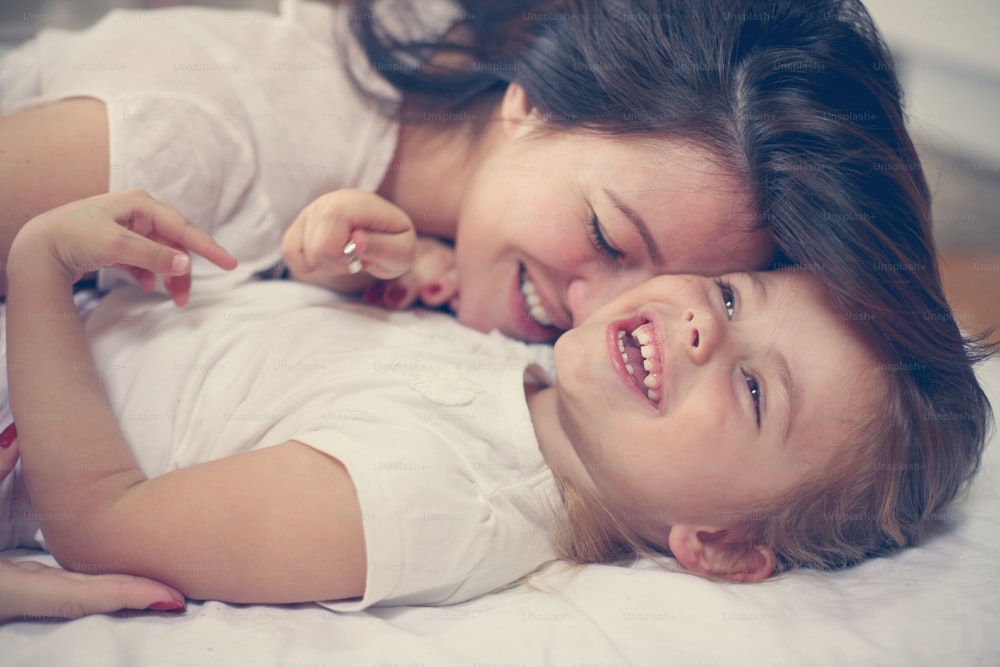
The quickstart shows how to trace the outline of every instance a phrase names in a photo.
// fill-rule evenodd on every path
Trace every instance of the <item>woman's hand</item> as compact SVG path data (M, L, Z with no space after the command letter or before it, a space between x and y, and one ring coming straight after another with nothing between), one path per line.
M396 279L376 282L364 290L365 301L391 309L405 309L418 304L432 308L436 308L453 303L457 296L457 276L453 246L431 237L418 237L416 241L416 256L411 270Z
M118 574L92 575L71 572L32 561L13 562L0 557L0 623L19 621L46 620L58 618L76 618L92 614L113 612L124 609L168 611L181 611L185 609L184 597L175 589L145 578Z
M47 249L69 281L74 282L83 275L104 267L117 266L130 272L144 289L153 289L157 275L162 275L167 291L178 305L184 305L188 300L191 282L189 251L198 254L224 269L235 268L237 261L207 234L190 223L177 211L141 191L135 190L100 195L65 205L39 215L28 222L15 239L15 243L38 243L37 248ZM15 270L16 266L8 266L8 272Z
M344 189L321 196L304 209L284 235L281 248L283 260L293 279L341 292L356 292L373 283L373 279L394 280L412 269L416 255L416 234L412 221L403 210L376 194L359 190Z

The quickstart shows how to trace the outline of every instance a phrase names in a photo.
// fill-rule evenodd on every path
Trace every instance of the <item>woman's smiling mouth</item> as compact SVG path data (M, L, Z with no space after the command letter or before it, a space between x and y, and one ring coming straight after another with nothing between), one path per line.
M525 302L525 309L529 318L537 324L543 327L553 327L554 323L544 306L534 283L528 275L525 267L521 265L519 278L520 282L520 289Z

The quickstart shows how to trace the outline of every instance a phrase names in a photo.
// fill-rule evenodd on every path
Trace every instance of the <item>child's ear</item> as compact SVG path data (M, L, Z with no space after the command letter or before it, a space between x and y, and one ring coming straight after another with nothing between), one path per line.
M765 579L773 573L777 559L769 548L759 546L755 547L736 543L727 538L727 530L711 530L689 525L675 525L670 528L668 545L675 558L686 568L695 572L736 582L753 582Z
M523 87L515 83L510 83L507 88L501 102L500 115L505 129L509 135L513 135L524 128L532 126L527 121L534 118L535 109Z

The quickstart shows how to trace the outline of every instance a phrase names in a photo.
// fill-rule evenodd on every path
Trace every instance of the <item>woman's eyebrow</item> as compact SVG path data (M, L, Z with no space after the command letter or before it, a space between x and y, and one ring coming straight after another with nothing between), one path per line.
M626 204L612 191L606 187L602 189L616 208L633 224L643 241L653 265L662 266L664 262L663 256L654 239L650 231L648 226L640 215L633 209Z

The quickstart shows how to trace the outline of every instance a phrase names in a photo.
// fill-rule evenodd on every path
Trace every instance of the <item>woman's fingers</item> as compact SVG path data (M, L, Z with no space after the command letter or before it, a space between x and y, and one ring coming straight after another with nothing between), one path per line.
M416 258L410 271L393 280L377 283L366 290L364 297L367 301L392 309L406 309L419 302L428 307L437 308L448 303L456 296L458 287L457 274L454 264L454 251L451 246L435 239L423 237L416 240Z
M8 475L12 473L17 463L19 456L19 450L16 439L17 437L16 429L13 422L0 433L0 481L4 480Z
M350 238L356 245L355 256L360 260L362 269L374 277L382 279L391 279L403 275L414 266L416 238L415 232L410 229L401 232L393 233L373 233L361 230L354 231Z
M304 276L319 274L333 278L357 272L358 267L376 278L389 279L401 275L410 269L414 258L415 232L409 216L396 206L373 193L356 190L340 190L320 197L303 210L284 236L282 244L282 257L293 275Z
M0 622L54 618L75 618L92 614L112 612L124 609L180 611L184 609L184 597L173 588L145 578L126 575L91 575L70 572L32 561L13 562L0 558Z

